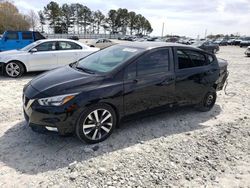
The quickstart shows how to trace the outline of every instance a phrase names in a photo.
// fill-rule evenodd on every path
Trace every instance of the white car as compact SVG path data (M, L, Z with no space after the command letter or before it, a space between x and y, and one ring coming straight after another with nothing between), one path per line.
M21 76L24 72L39 71L43 71L52 69L72 63L94 52L99 50L99 48L92 48L82 43L73 40L65 39L43 39L45 40L40 40L29 45L19 50L13 50L2 52L0 54L0 65L2 64L3 70L8 76L13 77L17 77Z
M246 54L249 58L250 56L250 46L248 46L245 52L245 56Z

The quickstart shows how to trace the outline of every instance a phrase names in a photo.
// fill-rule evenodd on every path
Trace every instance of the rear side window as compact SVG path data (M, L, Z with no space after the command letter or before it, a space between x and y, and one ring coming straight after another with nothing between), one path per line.
M151 74L159 73L161 72L165 72L169 70L169 50L167 49L161 49L154 52L147 54L140 58L137 62L137 75L140 76Z
M178 62L179 69L183 69L197 67L204 66L208 64L206 60L206 56L203 54L199 52L191 50L177 50Z
M68 42L63 41L59 42L58 46L58 50L72 50L77 49L81 49L83 48L79 45L75 43L71 42Z
M8 32L7 35L7 39L10 40L18 40L18 33L16 32Z
M25 40L32 40L33 38L32 33L30 32L23 32L22 35L22 39Z

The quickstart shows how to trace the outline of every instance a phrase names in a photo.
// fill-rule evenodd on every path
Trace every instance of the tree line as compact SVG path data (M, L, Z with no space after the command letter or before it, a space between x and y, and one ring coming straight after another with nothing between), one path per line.
M84 5L77 3L67 4L63 4L61 7L57 2L52 1L46 5L43 10L38 11L40 26L41 24L42 31L44 31L44 25L48 24L52 28L55 33L68 33L71 31L78 34L82 33L87 34L99 34L102 28L104 32L108 31L112 34L116 34L119 33L124 35L129 34L140 34L145 35L150 34L153 30L149 21L143 16L132 11L130 12L125 8L120 8L117 10L112 9L108 11L107 15L104 15L100 10L94 11Z
M19 13L18 9L11 3L7 1L0 1L0 34L4 32L6 30L29 30L31 26L31 20L29 15L27 15Z

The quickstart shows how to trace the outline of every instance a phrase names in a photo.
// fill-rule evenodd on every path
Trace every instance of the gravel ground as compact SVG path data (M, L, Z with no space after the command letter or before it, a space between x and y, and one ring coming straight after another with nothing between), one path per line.
M222 47L217 56L228 60L230 75L226 95L223 90L218 93L218 99L214 108L209 112L203 113L197 112L191 108L176 109L156 115L123 123L119 129L115 130L112 136L107 140L99 144L89 145L82 143L75 137L61 137L55 134L49 134L45 135L32 132L25 124L22 113L21 95L23 86L38 73L28 74L18 79L11 79L0 76L0 102L2 109L0 113L0 187L126 187L250 187L250 70L250 59L243 55L244 49L236 47Z

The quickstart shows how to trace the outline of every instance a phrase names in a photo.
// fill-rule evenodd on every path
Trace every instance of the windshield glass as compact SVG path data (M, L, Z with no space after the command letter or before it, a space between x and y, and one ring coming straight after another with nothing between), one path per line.
M142 52L144 50L140 49L131 47L129 47L118 45L114 45L116 46L109 47L90 55L83 59L79 61L77 67L90 70L94 72L98 72L103 73L111 71L129 59Z
M28 51L34 47L41 43L41 41L36 41L38 42L34 42L28 45L21 49L19 50L24 51Z

